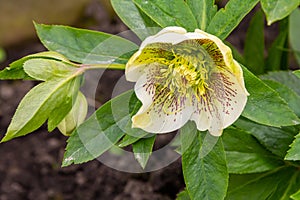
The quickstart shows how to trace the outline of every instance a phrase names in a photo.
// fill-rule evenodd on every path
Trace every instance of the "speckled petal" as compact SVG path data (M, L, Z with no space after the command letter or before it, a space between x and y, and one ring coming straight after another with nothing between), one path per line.
M161 102L163 104L154 104L153 99L155 90L149 89L147 78L147 73L140 77L135 86L135 92L137 96L142 102L142 106L137 113L133 116L132 120L133 124L133 127L140 128L146 131L153 133L165 133L170 132L176 130L180 128L189 120L192 113L193 112L191 104L186 104L182 107L181 107L179 111L165 112L163 110L163 105L167 101ZM171 105L167 108L171 109L175 105Z

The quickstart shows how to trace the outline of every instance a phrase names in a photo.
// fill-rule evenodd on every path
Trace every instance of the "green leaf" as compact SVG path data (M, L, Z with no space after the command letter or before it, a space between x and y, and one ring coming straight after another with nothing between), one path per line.
M286 157L285 155L285 160L300 160L300 132L299 134L295 136L295 140L293 142L290 146L291 147L288 151Z
M198 26L197 27L197 22L191 10L185 1L181 0L173 0L170 4L170 0L150 0L146 1L142 0L133 0L136 5L154 21L163 28L169 26L179 26L184 28L188 31L194 31Z
M61 53L69 59L76 62L87 64L104 64L119 63L123 64L127 62L128 58L132 55L132 53L138 49L137 45L127 40L117 36L95 31L73 28L67 26L55 25L47 25L35 24L36 31L41 41L47 49Z
M296 200L300 200L300 190L298 190L298 191L290 196L292 198L290 199Z
M288 20L283 20L279 22L280 28L280 30L279 34L272 44L270 48L268 50L268 57L267 57L265 66L266 70L271 71L283 69L286 70L288 67L288 52L284 50L289 48L288 47Z
M177 194L177 196L176 200L191 200L189 196L188 192L186 189Z
M241 21L252 9L258 2L260 0L242 0L244 1L236 0L231 0L226 4L225 8L220 9L212 19L206 31L218 37L223 40L228 36Z
M111 0L111 3L115 11L123 22L134 32L136 33L141 40L143 40L147 37L155 34L158 32L159 26L150 18L147 15L140 11L140 9L134 4L132 0Z
M300 109L299 104L300 100L300 96L294 92L294 91L283 84L280 83L272 80L264 80L264 84L265 83L277 92L278 92L281 97L287 102L289 106L295 113L299 118L300 115Z
M244 119L240 119L234 123L234 125L250 133L263 145L270 151L274 154L277 155L282 158L285 156L290 144L291 144L294 139L294 136L299 133L299 129L295 127L288 127L278 128L261 125Z
M153 135L146 132L141 129L131 129L130 126L127 130L126 134L118 144L119 147L124 147L132 144L138 141L139 139L147 137L151 137ZM129 101L129 112L131 113L131 117L137 113L140 108L142 104L136 96L135 93L133 93ZM134 130L136 131L131 131Z
M34 58L26 61L25 62L23 66L25 73L26 73L31 77L37 80L45 81L56 78L64 78L69 76L74 73L79 69L75 67L64 63L60 61L38 58Z
M65 57L58 53L49 51L47 52L43 52L30 55L29 55L18 60L10 64L8 68L7 66L4 70L0 71L0 80L11 79L18 79L29 80L33 80L33 78L31 77L24 71L23 66L25 62L31 59L37 58L53 60L62 61L66 63L68 63L71 61L68 61Z
M222 135L223 142L226 153L226 157L228 165L228 169L229 173L235 173L239 174L244 173L255 173L262 172L277 168L284 164L280 160L273 155L262 147L253 136L244 131L233 128L224 129L224 133Z
M182 159L182 163L183 173L187 189L191 199L205 199L220 200L224 198L226 193L228 182L228 173L226 164L225 153L221 139L215 137L210 135L209 133L199 132L196 127L194 123L188 122L181 130L181 143L183 151Z
M140 135L132 136L133 135L128 135L126 134L118 144L119 147L125 147L130 145L136 142L142 138L146 137L145 136L147 137L149 133L145 132L139 132Z
M261 4L262 8L266 15L268 23L268 25L270 25L276 21L280 20L286 17L287 16L295 9L299 6L300 2L299 0L261 0Z
M259 174L243 175L231 175L230 178L227 196L226 196L225 200L239 200L243 199L247 196L247 200L270 199L271 200L289 200L289 196L298 190L300 178L299 171L292 167L282 167L268 172Z
M38 85L28 92L22 100L19 105L8 128L7 132L1 143L12 139L16 137L23 136L37 129L49 118L49 124L51 130L57 126L60 121L64 118L71 109L74 95L77 95L78 90L80 82L80 77L76 77L75 75L67 78L61 79L54 79L50 81L42 83Z
M300 86L300 80L296 75L291 72L293 71L278 71L274 72L269 72L268 74L260 76L262 79L267 80L265 79L272 80L276 81L285 85L291 89L299 95L300 95L300 89L299 84Z
M143 169L145 169L145 167L148 161L150 156L152 153L153 146L155 141L156 135L154 135L148 138L145 138L141 139L138 141L132 144L132 146L134 154L135 159L137 160Z
M299 124L300 121L293 111L292 111L284 100L280 97L278 93L268 86L255 76L248 70L244 66L243 69L246 88L250 94L245 109L241 115L251 120L261 124L277 127L294 125Z
M66 149L62 166L67 166L73 163L76 164L86 162L96 158L112 147L114 145L123 137L125 133L132 134L135 132L142 131L139 129L131 128L131 114L129 110L129 106L134 106L135 103L141 103L138 101L132 101L133 92L129 91L111 100L102 106L87 120L82 124L73 132L68 140L68 143Z
M261 10L258 10L253 17L250 23L249 27L247 31L244 50L245 63L247 63L247 68L255 74L262 74L264 71L264 16Z
M213 4L215 4L215 0L188 0L186 1L190 8L197 21L198 25L198 26L201 30L205 31L212 18L213 18L217 11L217 6Z
M300 16L300 9L295 9L292 13L289 18L289 36L290 44L294 52L294 54L296 58L299 65L300 65L300 42L299 38L300 32L300 24L299 20Z
M74 82L69 85L66 86L64 93L61 94L61 97L56 97L57 99L56 105L50 112L49 110L48 127L48 131L51 132L56 128L59 124L67 115L71 110L73 105L76 101L78 94L79 89L82 81L82 76L75 78ZM58 100L58 98L63 98L63 100Z
M300 70L297 70L292 73L295 74L299 79L300 77Z

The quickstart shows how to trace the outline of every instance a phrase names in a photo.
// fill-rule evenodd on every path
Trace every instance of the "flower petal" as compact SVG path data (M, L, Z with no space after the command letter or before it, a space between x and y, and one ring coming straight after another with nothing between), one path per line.
M144 74L144 70L145 64L142 63L138 64L134 64L135 61L140 54L140 51L139 51L135 53L134 54L129 60L126 65L125 72L126 80L128 81L135 82L139 79L142 74Z
M191 107L188 107L179 112L175 115L176 114L167 114L163 112L157 112L155 107L150 107L142 113L137 113L132 119L133 123L133 127L140 128L148 132L153 133L166 133L174 131L182 127L189 119L191 115L192 111ZM156 106L158 105L153 105Z
M169 27L165 28L155 35L153 36L147 37L142 43L140 47L140 49L141 49L145 48L148 44L157 43L167 43L176 44L187 39L188 39L185 35L187 32L184 28L180 27L172 26L174 27Z
M197 128L202 131L207 130L214 136L220 136L224 128L230 126L241 114L246 104L248 93L245 87L243 77L243 72L240 66L232 57L231 49L228 47L217 37L197 29L193 33L189 33L184 29L180 27L167 27L155 35L147 38L141 45L139 51L134 54L126 65L125 73L127 80L137 82L135 86L135 90L137 97L141 100L143 105L138 112L132 119L133 123L133 127L139 127L149 132L160 133L170 132L181 127L190 119L196 122Z
M241 77L237 77L232 74L228 72L223 72L224 74L224 84L225 82L224 88L224 92L225 98L223 102L223 107L224 105L225 109L223 109L225 114L223 124L224 128L228 127L229 126L236 121L241 114L246 104L247 100L248 93L245 89L243 84L242 86L241 83L239 79Z
M155 88L149 89L150 86L147 77L147 73L140 77L135 86L135 92L137 96L142 102L142 106L138 112L132 117L133 127L140 128L146 131L153 133L163 133L170 132L176 130L180 128L189 120L192 113L193 112L191 104L186 104L177 111L165 112L164 108L165 104L170 102L165 101L160 102L160 104L154 104L153 100L155 92ZM176 107L175 102L172 104L168 104L169 108ZM151 69L147 69L148 73Z
M222 134L222 130L229 126L236 121L242 112L246 104L248 94L241 85L237 77L233 74L227 71L223 71L214 74L212 80L210 84L212 91L208 92L206 96L205 100L200 100L194 104L194 109L195 111L192 116L191 120L195 121L198 129L202 131L208 129L211 134L215 136L219 136Z

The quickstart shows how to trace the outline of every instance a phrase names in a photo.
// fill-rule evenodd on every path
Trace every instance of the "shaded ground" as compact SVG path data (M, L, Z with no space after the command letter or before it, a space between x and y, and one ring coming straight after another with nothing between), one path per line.
M155 200L174 199L177 192L183 187L179 161L166 168L156 172L143 174L132 174L120 172L109 168L97 161L93 161L82 165L75 165L64 168L60 168L60 162L64 153L65 138L57 133L48 134L43 128L33 135L16 140L5 144L1 144L0 151L1 158L0 159L0 200L43 200L52 199L59 200L78 199L91 200L112 199L125 200L129 199L142 200Z

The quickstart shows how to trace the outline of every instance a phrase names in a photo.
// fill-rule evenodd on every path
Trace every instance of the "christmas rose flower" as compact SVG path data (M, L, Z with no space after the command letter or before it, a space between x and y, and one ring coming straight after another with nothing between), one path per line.
M190 120L195 122L198 130L203 131L208 130L213 136L220 136L223 129L231 125L241 114L246 104L248 93L244 85L243 74L241 67L233 58L230 48L225 45L219 38L198 29L193 32L187 32L184 28L178 27L166 27L158 33L145 39L142 43L139 50L131 57L126 66L125 74L127 81L136 82L134 90L142 105L138 112L132 118L132 122L133 126L152 133L164 133L173 131L179 129Z

